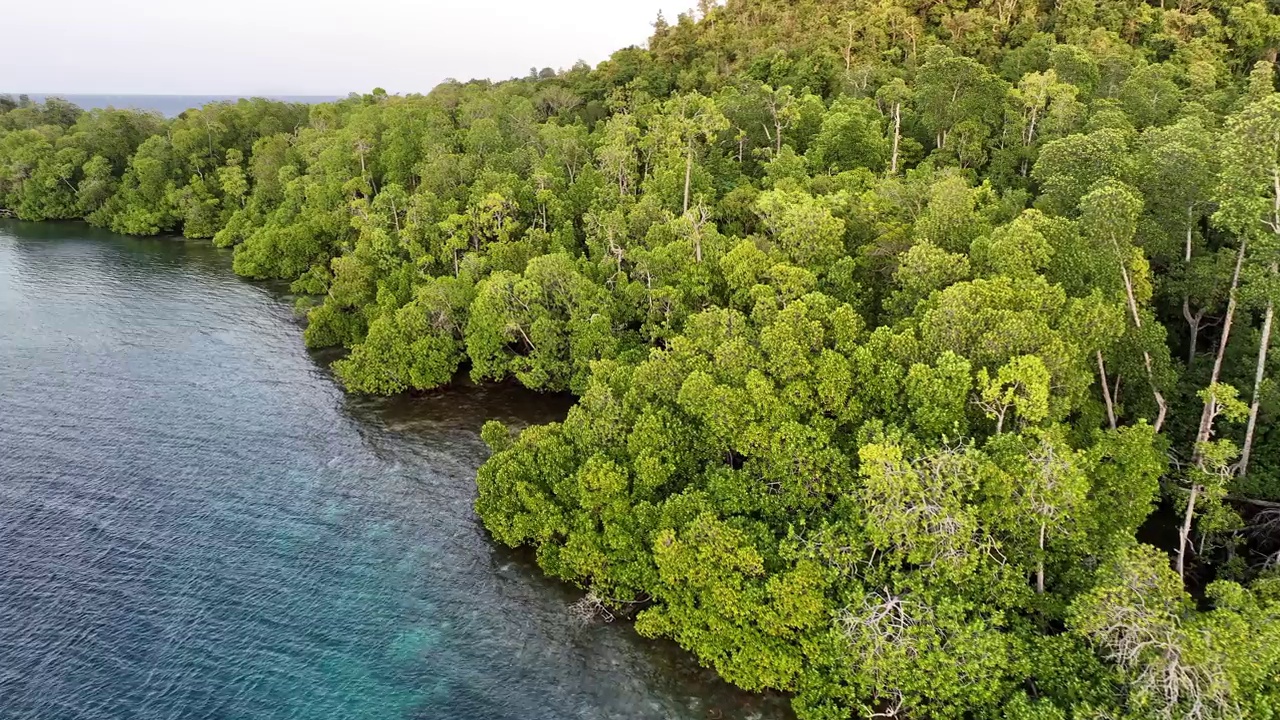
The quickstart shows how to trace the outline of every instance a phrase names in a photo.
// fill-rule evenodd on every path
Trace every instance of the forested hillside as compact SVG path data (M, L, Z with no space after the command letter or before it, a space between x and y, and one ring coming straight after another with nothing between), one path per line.
M207 106L170 121L141 113L0 100L0 207L28 220L75 218L128 234L180 233L233 248L236 273L292 282L310 346L351 349L333 368L351 392L381 394L437 388L466 370L477 382L513 378L531 389L573 392L581 399L564 422L513 433L493 422L483 433L495 453L480 471L477 512L499 542L532 546L546 572L582 587L584 617L633 617L639 633L673 639L741 688L790 692L800 718L1276 718L1280 708L1280 411L1272 326L1280 288L1280 15L1264 2L1092 0L959 2L730 0L657 25L647 48L625 48L595 68L545 69L508 82L446 82L425 95L368 94L310 108L258 100Z

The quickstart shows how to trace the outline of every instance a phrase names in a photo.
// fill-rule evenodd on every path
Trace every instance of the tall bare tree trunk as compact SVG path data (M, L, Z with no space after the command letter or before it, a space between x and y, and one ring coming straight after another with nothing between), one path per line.
M1194 362L1197 346L1199 328L1204 312L1203 308L1197 313L1193 315L1190 309L1190 295L1184 295L1183 306L1183 313L1190 326L1190 338L1187 365L1189 369ZM1184 265L1189 268L1192 259L1194 226L1193 217L1193 205L1188 205L1187 210L1187 218L1184 248Z
M1152 392L1158 407L1158 413L1154 428L1156 432L1160 432L1167 413L1167 404L1163 395L1159 389L1155 380L1152 360L1148 351L1144 350L1143 355L1145 369L1148 377ZM1131 279L1117 245L1117 255L1120 260L1120 268L1125 288L1127 300L1136 329L1141 330L1142 324Z
M1190 535L1195 506L1200 488L1199 484L1193 484L1191 490L1185 512L1182 526L1179 533L1179 546L1176 565L1179 576L1185 580L1185 557Z
M1237 467L1238 472L1242 475L1246 473L1251 451L1259 407L1261 382L1264 378L1274 312L1274 301L1269 298L1265 314L1255 374L1255 380L1246 433L1245 441ZM1273 229L1280 233L1280 168L1274 168L1272 173L1273 177L1273 218L1270 224ZM1280 263L1272 261L1270 269L1273 279L1280 270Z
M890 173L896 176L898 165L900 136L901 114L901 102L894 102L894 131L892 147L891 166Z
M1210 386L1218 382L1233 323L1237 302L1237 292L1241 270L1246 250L1247 242L1242 238L1238 252L1230 289L1226 316L1210 379ZM1199 464L1201 457L1201 445L1210 438L1213 415L1212 398L1204 404L1193 453L1193 463Z
M1096 351L1100 380L1109 423L1111 429L1115 430L1117 426L1113 400L1109 386L1103 358L1101 351Z
M1183 307L1183 314L1189 325L1189 336L1187 366L1189 368L1193 365L1197 350L1199 329L1204 315L1205 310L1202 308L1194 314L1191 313L1189 297L1184 296Z
M1187 209L1187 220L1185 236L1184 251L1184 263L1189 264L1192 258L1194 222L1193 221L1193 206L1189 205Z
M1272 302L1268 302L1263 324L1255 376L1255 380L1244 442L1238 466L1238 471L1240 475L1246 474L1250 457L1260 402L1260 392L1261 384L1264 378L1274 313L1274 306ZM1277 270L1273 263L1272 269L1273 275Z
M1039 548L1041 557L1038 562L1036 583L1038 595L1045 593L1045 574L1043 554L1044 554L1046 528L1044 522L1041 522L1039 533Z

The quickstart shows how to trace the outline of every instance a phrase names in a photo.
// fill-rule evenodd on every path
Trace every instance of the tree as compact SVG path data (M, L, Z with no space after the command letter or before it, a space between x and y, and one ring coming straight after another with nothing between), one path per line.
M478 285L465 330L467 354L472 362L471 376L477 380L500 380L509 374L517 377L527 387L557 390L584 388L591 361L614 356L620 341L614 333L603 289L581 274L566 254L550 254L531 260L522 277L507 271L498 271Z
M1029 473L1017 493L1018 500L1029 510L1037 525L1037 554L1035 584L1038 595L1046 592L1045 560L1047 543L1051 532L1056 533L1064 526L1073 521L1080 512L1085 511L1089 484L1079 462L1069 448L1062 447L1054 437L1046 435L1041 438L1038 446L1028 454Z
M1006 418L1011 412L1024 423L1037 423L1048 416L1049 374L1042 361L1034 355L1016 357L1000 368L993 378L985 368L979 371L978 382L979 394L975 402L992 419L996 421L996 435L1002 432Z
M1202 494L1209 503L1220 502L1226 491L1226 483L1232 473L1230 465L1236 454L1235 445L1228 440L1211 441L1213 424L1220 415L1231 421L1241 421L1247 412L1243 403L1237 399L1237 390L1229 385L1214 383L1199 393L1206 409L1208 433L1203 439L1198 439L1195 451L1196 464L1188 470L1190 477L1190 488L1179 534L1176 568L1180 577L1185 578L1186 561L1198 500Z
M1122 552L1101 572L1098 586L1074 601L1070 617L1073 630L1083 635L1123 671L1133 694L1128 704L1133 712L1150 712L1159 717L1207 718L1230 717L1236 712L1230 693L1230 683L1219 657L1204 656L1196 636L1183 627L1183 618L1189 614L1191 604L1177 576L1168 569L1165 555L1148 546L1139 545Z
M904 104L908 102L911 97L909 88L900 78L896 78L884 86L877 92L877 99L889 107L889 116L891 120L892 135L891 144L889 173L894 176L898 173L900 162L900 149L902 138L902 123Z
M395 312L383 314L372 322L366 339L355 347L350 356L334 364L334 370L350 391L374 394L394 394L410 388L429 389L451 382L464 356L464 331L468 309L475 291L467 280L446 277L432 280L416 290L413 300Z
M1096 183L1105 178L1123 179L1131 176L1132 157L1129 153L1129 135L1123 131L1114 129L1102 129L1086 134L1076 134L1046 143L1032 169L1032 176L1042 184L1042 193L1036 205L1050 214L1071 215L1084 197Z
M826 116L806 155L809 162L817 171L839 172L859 168L866 168L877 172L884 166L886 151L882 126L883 119L870 100L837 102ZM900 115L900 107L896 112Z
M691 184L695 155L699 142L710 142L719 132L728 128L728 122L712 100L695 92L678 96L666 102L659 120L664 144L670 152L684 156L684 181L682 213L689 211ZM779 118L785 113L785 109L778 109Z
M835 216L823 200L798 191L773 190L760 194L756 206L763 225L769 232L782 258L789 262L815 271L829 266L843 253L844 222Z
M230 202L243 208L246 202L249 188L249 184L241 165L243 161L243 156L237 149L232 149L227 152L225 165L218 170L218 180L223 194Z
M1005 84L974 59L956 55L944 46L938 45L931 48L924 53L923 61L917 76L914 103L923 124L935 135L935 144L938 149L948 149L948 139L952 132L968 123L979 138L984 138L998 121L1005 90Z
M1256 273L1259 299L1265 307L1245 442L1241 450L1240 473L1247 472L1260 402L1260 389L1264 380L1276 298L1277 276L1280 272L1280 138L1280 94L1272 93L1249 105L1232 119L1226 142L1219 210L1214 218L1246 239L1254 239L1253 264L1260 269Z
M901 316L910 315L920 302L928 298L934 291L941 290L957 282L968 279L971 275L969 258L963 255L946 252L929 241L925 240L913 246L901 257L893 278L896 288L886 303L887 309Z
M1141 332L1143 327L1143 314L1139 308L1139 290L1137 283L1143 278L1134 276L1130 269L1131 264L1143 271L1145 263L1139 250L1131 245L1142 201L1128 189L1118 183L1101 183L1081 200L1081 225L1084 232L1098 247L1098 251L1111 253L1121 279L1125 298L1134 330ZM1143 348L1141 352L1144 367L1158 410L1154 425L1158 433L1162 427L1169 409L1157 378L1150 350Z
M1170 126L1153 128L1141 135L1137 176L1147 199L1146 210L1155 216L1157 222L1170 228L1169 235L1180 240L1180 255L1184 264L1191 261L1197 239L1196 234L1201 222L1213 208L1212 195L1218 172L1214 138L1198 118L1186 118Z

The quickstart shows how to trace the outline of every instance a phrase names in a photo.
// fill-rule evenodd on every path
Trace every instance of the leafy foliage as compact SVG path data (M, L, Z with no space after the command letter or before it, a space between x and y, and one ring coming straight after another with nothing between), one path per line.
M375 92L309 108L260 100L208 105L169 121L142 113L0 98L0 208L25 220L81 218L122 233L204 236L233 251L236 273L293 283L311 347L346 347L332 369L351 392L387 394L445 386L463 369L479 382L512 378L531 389L574 392L580 399L564 421L513 433L493 422L482 433L494 453L479 472L476 510L497 542L532 547L543 570L586 591L580 611L633 617L639 633L673 639L741 688L790 692L800 717L1269 718L1280 712L1279 439L1271 331L1280 278L1280 109L1274 70L1280 27L1267 5L1114 2L826 3L728 0L656 25L648 47L622 49L605 62L500 82L447 82L424 96Z

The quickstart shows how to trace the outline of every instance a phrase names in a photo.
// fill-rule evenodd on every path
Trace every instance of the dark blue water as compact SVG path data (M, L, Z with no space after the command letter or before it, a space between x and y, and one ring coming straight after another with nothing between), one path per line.
M227 254L195 241L126 239L76 225L0 223L0 719L103 719L318 720L780 717L779 703L734 693L670 645L645 641L624 624L578 626L566 609L576 593L541 577L525 556L492 546L472 514L473 472L485 455L477 430L490 416L518 424L558 418L567 401L505 388L464 388L418 400L368 401L343 396L320 361L306 353L288 304L270 291L233 277Z
M42 102L48 97L58 97L74 104L85 110L112 107L119 109L129 109L155 111L167 117L175 117L188 109L201 107L209 102L234 102L244 96L230 95L165 95L32 93L28 95L32 101ZM293 95L273 95L268 98L279 101L312 104L340 99L336 96Z

